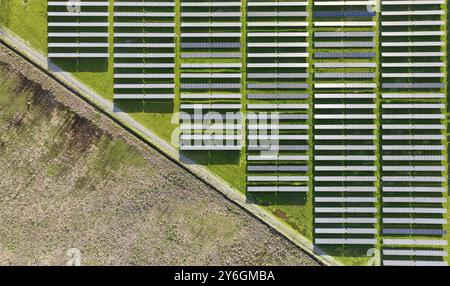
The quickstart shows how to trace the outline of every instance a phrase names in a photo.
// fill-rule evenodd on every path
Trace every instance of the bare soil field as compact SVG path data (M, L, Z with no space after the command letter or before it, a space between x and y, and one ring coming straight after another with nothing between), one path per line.
M0 265L65 265L68 259L67 252L71 247L81 250L81 263L85 265L317 265L317 263L296 246L198 180L187 172L131 135L34 67L0 45Z

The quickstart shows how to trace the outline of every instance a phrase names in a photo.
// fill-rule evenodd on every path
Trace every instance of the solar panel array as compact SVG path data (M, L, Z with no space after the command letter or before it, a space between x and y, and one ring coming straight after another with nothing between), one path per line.
M241 2L236 0L218 1L181 0L181 32L180 47L181 63L180 88L181 112L187 113L188 119L181 119L180 150L231 150L239 151L241 147L242 128L240 112L241 108L241 69L242 65L241 52Z
M376 234L377 215L376 198L377 167L376 146L376 90L377 86L376 41L377 43L375 13L367 10L366 1L345 1L347 2L314 0L314 59L314 204L314 242L318 245L364 245L371 248L377 243Z
M101 0L65 1L48 0L48 57L51 59L83 59L95 60L99 58L109 58L108 47L108 28L109 24L108 19L109 14L108 11L109 1Z
M309 160L309 118L308 91L310 87L308 83L309 76L308 72L309 42L308 28L309 24L308 1L280 1L276 2L249 0L247 4L247 141L247 192L307 192L309 188L308 164Z
M383 265L447 265L447 189L448 181L446 135L447 93L446 86L446 0L381 0L381 12L377 12L373 0L329 1L248 0L246 10L247 27L242 26L242 2L235 0L169 0L119 0L114 2L114 100L173 100L179 95L180 151L241 151L244 132L246 143L247 193L304 193L313 188L314 244L319 246L371 248L381 243ZM70 2L49 0L48 4L49 58L108 58L108 0L86 0ZM243 94L246 98L246 107L241 106Z
M444 121L446 117L446 106L444 98L445 86L445 53L444 8L439 1L429 1L415 2L410 5L397 5L397 1L383 0L381 15L381 57L382 67L381 71L382 93L381 116L381 164L382 168L381 179L382 200L381 205L382 256L384 265L447 265L446 259L447 253L444 249L447 245L446 233L447 213L445 190L446 178L445 136L446 128Z
M175 57L175 35L174 31L175 23L174 1L161 2L145 0L137 1L125 1L121 0L114 3L114 99L118 100L165 99L174 99Z

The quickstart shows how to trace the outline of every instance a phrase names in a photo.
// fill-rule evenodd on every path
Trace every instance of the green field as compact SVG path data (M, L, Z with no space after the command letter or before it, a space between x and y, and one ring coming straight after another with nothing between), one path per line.
M47 50L47 19L46 15L47 7L46 1L16 0L0 0L0 24L8 28L13 32L30 43L35 48L45 54ZM248 200L264 206L284 222L308 238L313 239L313 205L312 200L313 194L311 185L309 194L270 194L248 195ZM170 110L161 111L163 103L157 103L149 101L131 101L117 103L120 108L127 112L137 121L166 141L170 142L173 132L178 126L178 118L173 118L173 114L179 111L180 60L178 56L175 71L176 97ZM190 154L198 164L206 165L212 172L225 180L233 187L241 192L245 192L246 186L246 152L244 147L238 156L229 156L229 152L195 152ZM112 49L113 37L113 28L110 24L110 56L106 70L99 72L72 72L78 79L112 102L113 92L113 53ZM356 247L346 248L327 247L323 248L345 264L356 265L366 264L365 249ZM180 5L176 5L176 26L175 30L180 40ZM241 103L245 110L246 102L246 76L242 78L243 96ZM245 22L246 16L246 0L242 4L242 17L243 21L242 34L246 34ZM246 46L246 37L242 37L242 59L246 58L247 51ZM377 90L378 97L375 101L378 107L376 111L380 117L380 99L381 91ZM310 137L313 129L313 122L309 120L310 132ZM110 18L112 23L113 8L110 4ZM313 29L311 24L308 32L312 35ZM311 15L312 4L307 8ZM245 64L242 71L245 76L246 70ZM312 75L309 79L310 86L312 86ZM376 176L380 179L381 173L377 172ZM312 44L310 44L309 51L311 55ZM312 105L312 96L310 96L310 105ZM309 172L308 176L312 177L312 172ZM379 56L375 61L380 62ZM313 158L312 151L309 158ZM381 81L378 77L375 81ZM378 27L374 27L375 32ZM376 51L378 55L378 45ZM377 140L376 145L380 145Z

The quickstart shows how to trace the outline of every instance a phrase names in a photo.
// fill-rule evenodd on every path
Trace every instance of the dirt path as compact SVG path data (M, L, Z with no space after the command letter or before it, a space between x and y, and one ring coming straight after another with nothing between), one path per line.
M121 265L165 265L169 264L212 265L318 265L308 255L249 214L230 202L158 153L139 141L67 91L33 67L0 46L0 174L0 264L40 264L61 265L67 262L66 252L70 248L77 248L82 252L82 264Z

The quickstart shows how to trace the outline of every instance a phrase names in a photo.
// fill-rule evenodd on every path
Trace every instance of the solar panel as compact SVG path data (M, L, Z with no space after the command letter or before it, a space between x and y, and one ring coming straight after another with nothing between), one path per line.
M320 165L322 166L315 166L315 171L376 171L376 166L324 166ZM328 151L327 149L323 149L323 150L327 150ZM316 150L318 150L317 147Z
M309 84L304 84L298 83L300 84L292 83L261 83L255 84L250 83L246 85L248 89L307 89L309 86Z
M358 214L365 213L377 213L377 208L369 207L340 207L315 207L314 210L317 213L360 213Z
M383 192L403 193L444 193L444 188L440 187L383 187ZM408 169L405 170L408 171ZM426 166L425 169L426 171Z
M237 33L231 32L233 33L226 33L220 32L222 33L203 33L197 32L195 33L181 33L181 37L184 38L198 38L213 37L230 38L237 37L241 37L241 33Z
M368 6L373 5L377 2L374 1L369 0L365 1L314 1L314 5L319 6Z
M424 176L382 176L382 181L389 182L444 182L445 178L444 177L436 176L422 177Z
M180 109L225 109L241 109L241 104L200 104L196 103L198 104L180 104Z
M382 62L382 67L441 67L445 66L443 62L412 62L392 63L388 63L384 62L383 64Z
M110 54L106 53L49 53L48 56L50 58L108 58Z
M314 45L317 48L345 48L343 47L350 48L371 48L375 46L374 42L359 41L353 42L315 42Z
M441 36L445 34L445 32L443 31L404 31L386 32L382 31L381 34L383 36L427 36Z
M114 95L114 99L117 100L122 100L145 99L172 99L176 96L173 94L119 94L115 93Z
M241 57L241 53L236 52L236 53L229 52L219 53L210 53L206 52L204 53L181 53L181 58L239 58Z
M72 3L73 6L90 7L108 7L109 5L110 4L106 1L80 1ZM48 1L48 6L52 7L53 6L62 6L67 7L68 4L67 1Z
M314 13L314 17L324 17L328 18L333 17L372 17L376 16L376 12L368 11L315 11Z
M307 32L249 32L248 34L247 32L247 37L306 37L310 34Z
M239 99L243 96L240 94L219 94L211 93L213 94L208 93L202 94L195 94L181 93L180 96L180 98L185 99Z
M110 13L106 12L59 12L49 11L48 14L49 17L108 17Z
M48 47L61 47L59 48L66 47L71 47L76 48L74 47L93 48L106 48L109 46L108 43L67 43L56 42L52 43L48 43Z
M382 149L385 150L444 150L444 146L440 145L435 145L437 146L431 145L382 145Z
M374 52L315 52L314 55L315 58L372 58L376 57L376 53Z
M248 192L308 192L309 188L307 187L300 187L280 186L248 186L247 189Z
M102 37L109 37L109 33L105 33L87 32L74 32L76 33L70 32L49 32L48 35L48 37L97 37L95 38Z
M181 66L181 68L225 68L241 68L241 63L182 63Z
M317 217L313 220L317 223L322 223L326 224L335 223L342 224L340 223L360 224L373 224L377 223L377 219L375 218L359 218L355 217L337 218L319 218Z
M279 171L282 172L306 172L309 168L305 165L281 165L277 166L263 165L247 165L247 170L251 172L260 172L258 171L267 172Z
M226 1L222 2L183 2L181 3L181 7L239 7L241 6L241 2L238 1L234 2L229 1Z
M240 48L242 43L238 42L194 42L190 43L186 42L182 42L181 44L181 48Z
M181 15L181 17L209 17L213 18L218 17L240 17L242 13L238 12L182 12Z
M151 23L145 22L147 23L141 22L115 22L114 25L114 27L130 27L149 28L171 28L175 27L175 23L166 22L158 23Z
M375 36L375 32L341 32L333 31L331 32L315 32L314 35L316 37L334 38L337 37L348 37L352 38L359 37L373 37Z
M408 0L390 1L382 0L382 5L421 5L440 4L444 4L445 2L445 0Z
M175 13L173 12L114 12L114 17L165 17L163 18L168 17L172 18L175 17Z
M123 48L174 48L176 44L172 43L114 43L114 47Z
M382 231L383 234L404 235L445 235L446 231L442 229L425 229L409 228L405 229L399 228L383 228Z
M182 89L239 89L241 88L241 84L234 84L228 83L222 84L218 83L206 84L191 84L183 83L180 85Z
M62 22L51 22L51 20L49 20L48 25L50 27L93 27L91 26L100 27L108 27L110 23L106 22Z
M335 192L342 193L351 192L349 193L357 192L368 193L366 192L372 193L376 192L376 188L374 187L349 187L351 186L343 187L317 187L317 186L313 189L317 192Z
M315 228L314 232L317 234L376 234L377 230L374 228Z
M261 114L257 114L251 113L247 115L248 120L249 119L276 119L274 118L281 120L297 120L308 119L310 115L306 114L293 114L289 113L273 114L267 114L265 113Z
M423 245L442 246L447 245L447 241L446 240L426 239L383 239L383 244L386 245L420 245L425 246Z
M340 98L347 99L366 98L375 98L376 96L375 94L369 93L317 93L313 95L316 98Z
M386 266L448 266L448 263L445 261L421 261L401 260L387 260L383 259L383 265ZM410 1L406 1L404 2L408 2Z
M322 79L338 78L347 79L366 79L375 78L377 74L373 73L325 73L316 72L314 75L315 78Z
M290 94L280 94L276 93L274 94L247 94L247 98L250 99L307 99L309 95L307 94L294 94L296 93Z
M250 182L287 182L304 181L308 181L310 177L304 176L247 176L247 181Z
M443 83L382 83L382 88L389 89L441 89L445 88L445 84Z
M239 151L241 148L240 144L234 145L216 145L218 144L212 145L206 145L194 146L181 144L179 148L184 151L208 151L213 150L218 151L216 150L233 151Z
M374 145L316 145L315 148L317 150L376 150L376 146ZM316 125L315 128L317 128Z
M329 203L373 203L377 202L377 199L373 197L315 197L314 201L320 203L318 202Z
M446 209L440 208L412 208L392 207L383 207L382 210L383 213L407 214L444 214L446 213Z
M382 93L382 97L385 98L443 98L446 96L442 93Z
M382 26L400 26L404 27L405 26L441 26L445 25L445 21L382 21Z
M277 150L284 151L307 151L309 150L309 146L305 145L279 145L281 146L276 146ZM247 148L247 150L256 151L268 150L268 149L273 147L274 146L270 146L268 147L264 146L248 145Z
M309 25L309 23L308 22L296 21L289 21L269 22L265 22L267 21L262 22L258 22L248 21L247 24L248 27L308 27Z
M243 25L239 22L182 22L181 25L182 28L186 28L187 27L191 28L200 27L240 27Z
M383 170L388 171L443 171L446 169L441 166L383 166ZM412 188L415 190L421 189L419 188ZM433 190L433 188L429 189L432 190Z
M382 56L385 57L441 57L445 56L445 53L443 52L382 52Z
M404 256L424 256L437 257L441 257L448 256L448 255L447 251L443 250L427 250L407 249L383 249L383 255Z
M289 104L247 104L247 109L293 109L291 110L298 109L308 109L310 105L306 104L295 104L291 103Z
M277 156L269 155L247 155L247 160L250 161L308 161L309 157L308 155L300 155L302 156L296 155L275 155Z
M389 47L418 47L437 46L444 46L445 44L445 42L441 41L428 41L424 42L422 41L418 42L414 42L410 41L411 42L382 42L382 46Z
M328 21L321 22L315 21L313 26L320 27L372 27L376 26L376 22L370 21L350 21L346 22L338 21L334 22ZM350 1L353 2L355 1Z
M374 245L378 242L377 241L376 239L342 239L322 238L315 238L314 242L319 245L323 244L330 245L347 245L345 244L352 245Z
M129 33L115 33L114 35L115 37L130 38L134 37L141 38L151 38L155 37L170 38L174 38L175 34L173 33L131 33L127 32Z
M306 73L248 73L247 76L248 78L255 79L264 79L279 78L283 79L300 78L308 78L309 75Z
M308 2L306 1L287 1L281 2L253 1L248 1L247 5L250 7L257 6L269 7L278 6L308 6Z
M269 12L248 12L247 15L249 17L306 17L310 14L308 12L298 11L273 11Z

